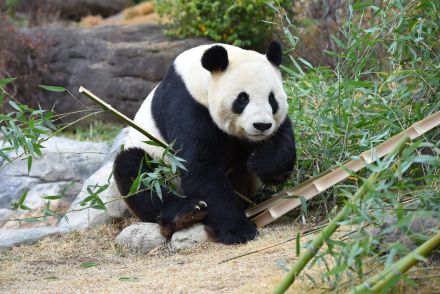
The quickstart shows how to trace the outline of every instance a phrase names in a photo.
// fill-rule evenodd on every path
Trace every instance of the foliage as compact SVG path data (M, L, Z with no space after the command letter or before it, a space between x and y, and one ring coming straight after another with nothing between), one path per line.
M16 6L18 5L18 0L6 0L5 3L7 11L10 16L14 17L15 15Z
M52 122L53 112L40 109L34 109L13 99L9 99L9 104L14 110L6 114L0 114L0 128L3 139L2 146L0 146L0 156L2 160L0 163L0 170L8 163L12 163L12 160L24 157L28 163L28 172L30 171L33 158L39 158L43 156L41 151L43 147L41 144L56 128ZM15 79L4 79L0 81L0 109L8 95L4 88Z
M178 169L186 170L183 164L185 160L175 155L172 151L172 144L162 152L162 156L158 159L153 159L146 155L140 165L146 164L147 167L153 171L149 172L145 172L141 173L142 166L139 167L139 172L130 189L130 194L134 194L142 190L150 191L151 196L154 192L163 202L163 191L169 191L177 195L181 196L174 186L173 180L180 176ZM147 141L144 143L155 146L159 146L155 141Z
M321 67L316 68L293 52L299 40L294 36L296 27L286 18L282 23L290 48L290 65L282 68L286 77L286 89L290 97L290 115L295 124L298 146L298 173L292 184L296 184L367 150L429 115L440 110L440 42L440 8L437 2L432 0L414 1L386 0L377 5L372 2L351 1L348 7L345 25L332 37L338 46L337 50L326 52L335 60L336 68ZM428 239L430 231L412 232L411 222L419 218L440 217L440 185L439 180L440 132L438 128L406 148L399 161L399 166L383 173L367 196L353 206L353 214L343 225L353 226L353 232L344 240L331 239L327 241L327 248L315 255L312 265L319 264L328 269L322 278L328 288L342 291L342 286L349 287L363 280L369 269L379 263L386 267L390 266L394 258L409 252L407 248L398 241L381 245L381 254L375 251L381 240L380 236L385 236L397 230L405 232L419 241ZM331 209L332 204L351 199L363 180L361 175L351 177L352 181L341 184L324 194L319 205L315 215L323 211L326 217L336 214L336 208ZM384 230L378 238L372 238L368 230L393 217L398 221ZM373 172L377 167L369 166Z
M156 10L161 16L165 15L171 19L172 24L168 32L172 35L182 37L205 37L214 41L235 45L241 47L263 49L260 47L266 45L271 38L271 26L266 21L272 21L276 15L274 11L268 7L265 0L247 0L237 1L231 0L221 1L199 0L156 0ZM281 0L278 4L288 3L289 1Z

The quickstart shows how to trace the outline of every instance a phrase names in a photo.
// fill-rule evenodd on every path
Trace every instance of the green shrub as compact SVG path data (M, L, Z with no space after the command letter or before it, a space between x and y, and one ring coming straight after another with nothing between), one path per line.
M259 0L243 0L239 1L231 0L218 1L204 0L156 0L156 10L160 15L169 17L172 23L168 31L169 34L180 37L205 37L213 41L230 44L241 47L249 48L262 49L271 38L271 25L267 23L276 17L276 11L270 8L267 3L269 1ZM276 2L280 4L287 1L284 0Z

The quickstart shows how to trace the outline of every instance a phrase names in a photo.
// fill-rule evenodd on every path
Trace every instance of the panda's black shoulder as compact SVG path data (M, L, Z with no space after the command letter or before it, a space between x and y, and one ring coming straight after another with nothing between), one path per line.
M185 138L193 138L196 136L203 136L211 139L215 141L223 141L229 138L217 127L211 117L208 109L197 101L190 93L187 88L183 79L176 70L174 63L169 69L165 76L156 89L153 97L152 106L152 112L155 123L161 134L166 141L170 143L174 141L181 144L185 142Z

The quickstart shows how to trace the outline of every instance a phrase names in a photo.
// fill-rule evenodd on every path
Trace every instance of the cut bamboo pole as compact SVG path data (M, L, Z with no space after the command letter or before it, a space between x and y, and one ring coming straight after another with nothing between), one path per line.
M432 129L440 125L440 110L422 120L415 123L407 129L389 139L370 150L363 152L358 159L349 161L341 167L339 167L330 172L326 172L298 186L278 194L272 198L257 205L251 208L246 211L247 216L252 218L257 227L262 227L272 222L302 204L299 197L303 197L307 200L309 200L331 187L344 180L350 175L347 170L355 172L359 171L367 165L388 154L404 136L408 136L412 140L422 135Z
M166 149L168 148L168 145L163 142L152 135L138 125L132 120L114 108L110 105L82 86L80 86L79 91L79 93L81 93L85 95L99 105L105 110L111 112L111 114L115 116L116 118L125 124L127 124L135 129L148 138L156 143L162 147Z

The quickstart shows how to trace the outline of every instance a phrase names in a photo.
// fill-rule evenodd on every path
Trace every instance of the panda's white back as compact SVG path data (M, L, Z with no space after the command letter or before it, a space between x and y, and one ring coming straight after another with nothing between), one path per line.
M152 114L152 101L156 90L158 86L158 84L150 93L144 101L136 114L134 119L135 123L141 127L156 138L164 142L165 142L164 138L162 137L158 128L157 127ZM143 142L151 140L133 128L130 127L127 137L124 144L124 149L133 148L141 148L148 154L152 157L156 159L160 158L162 154L164 149L160 147L154 146Z

